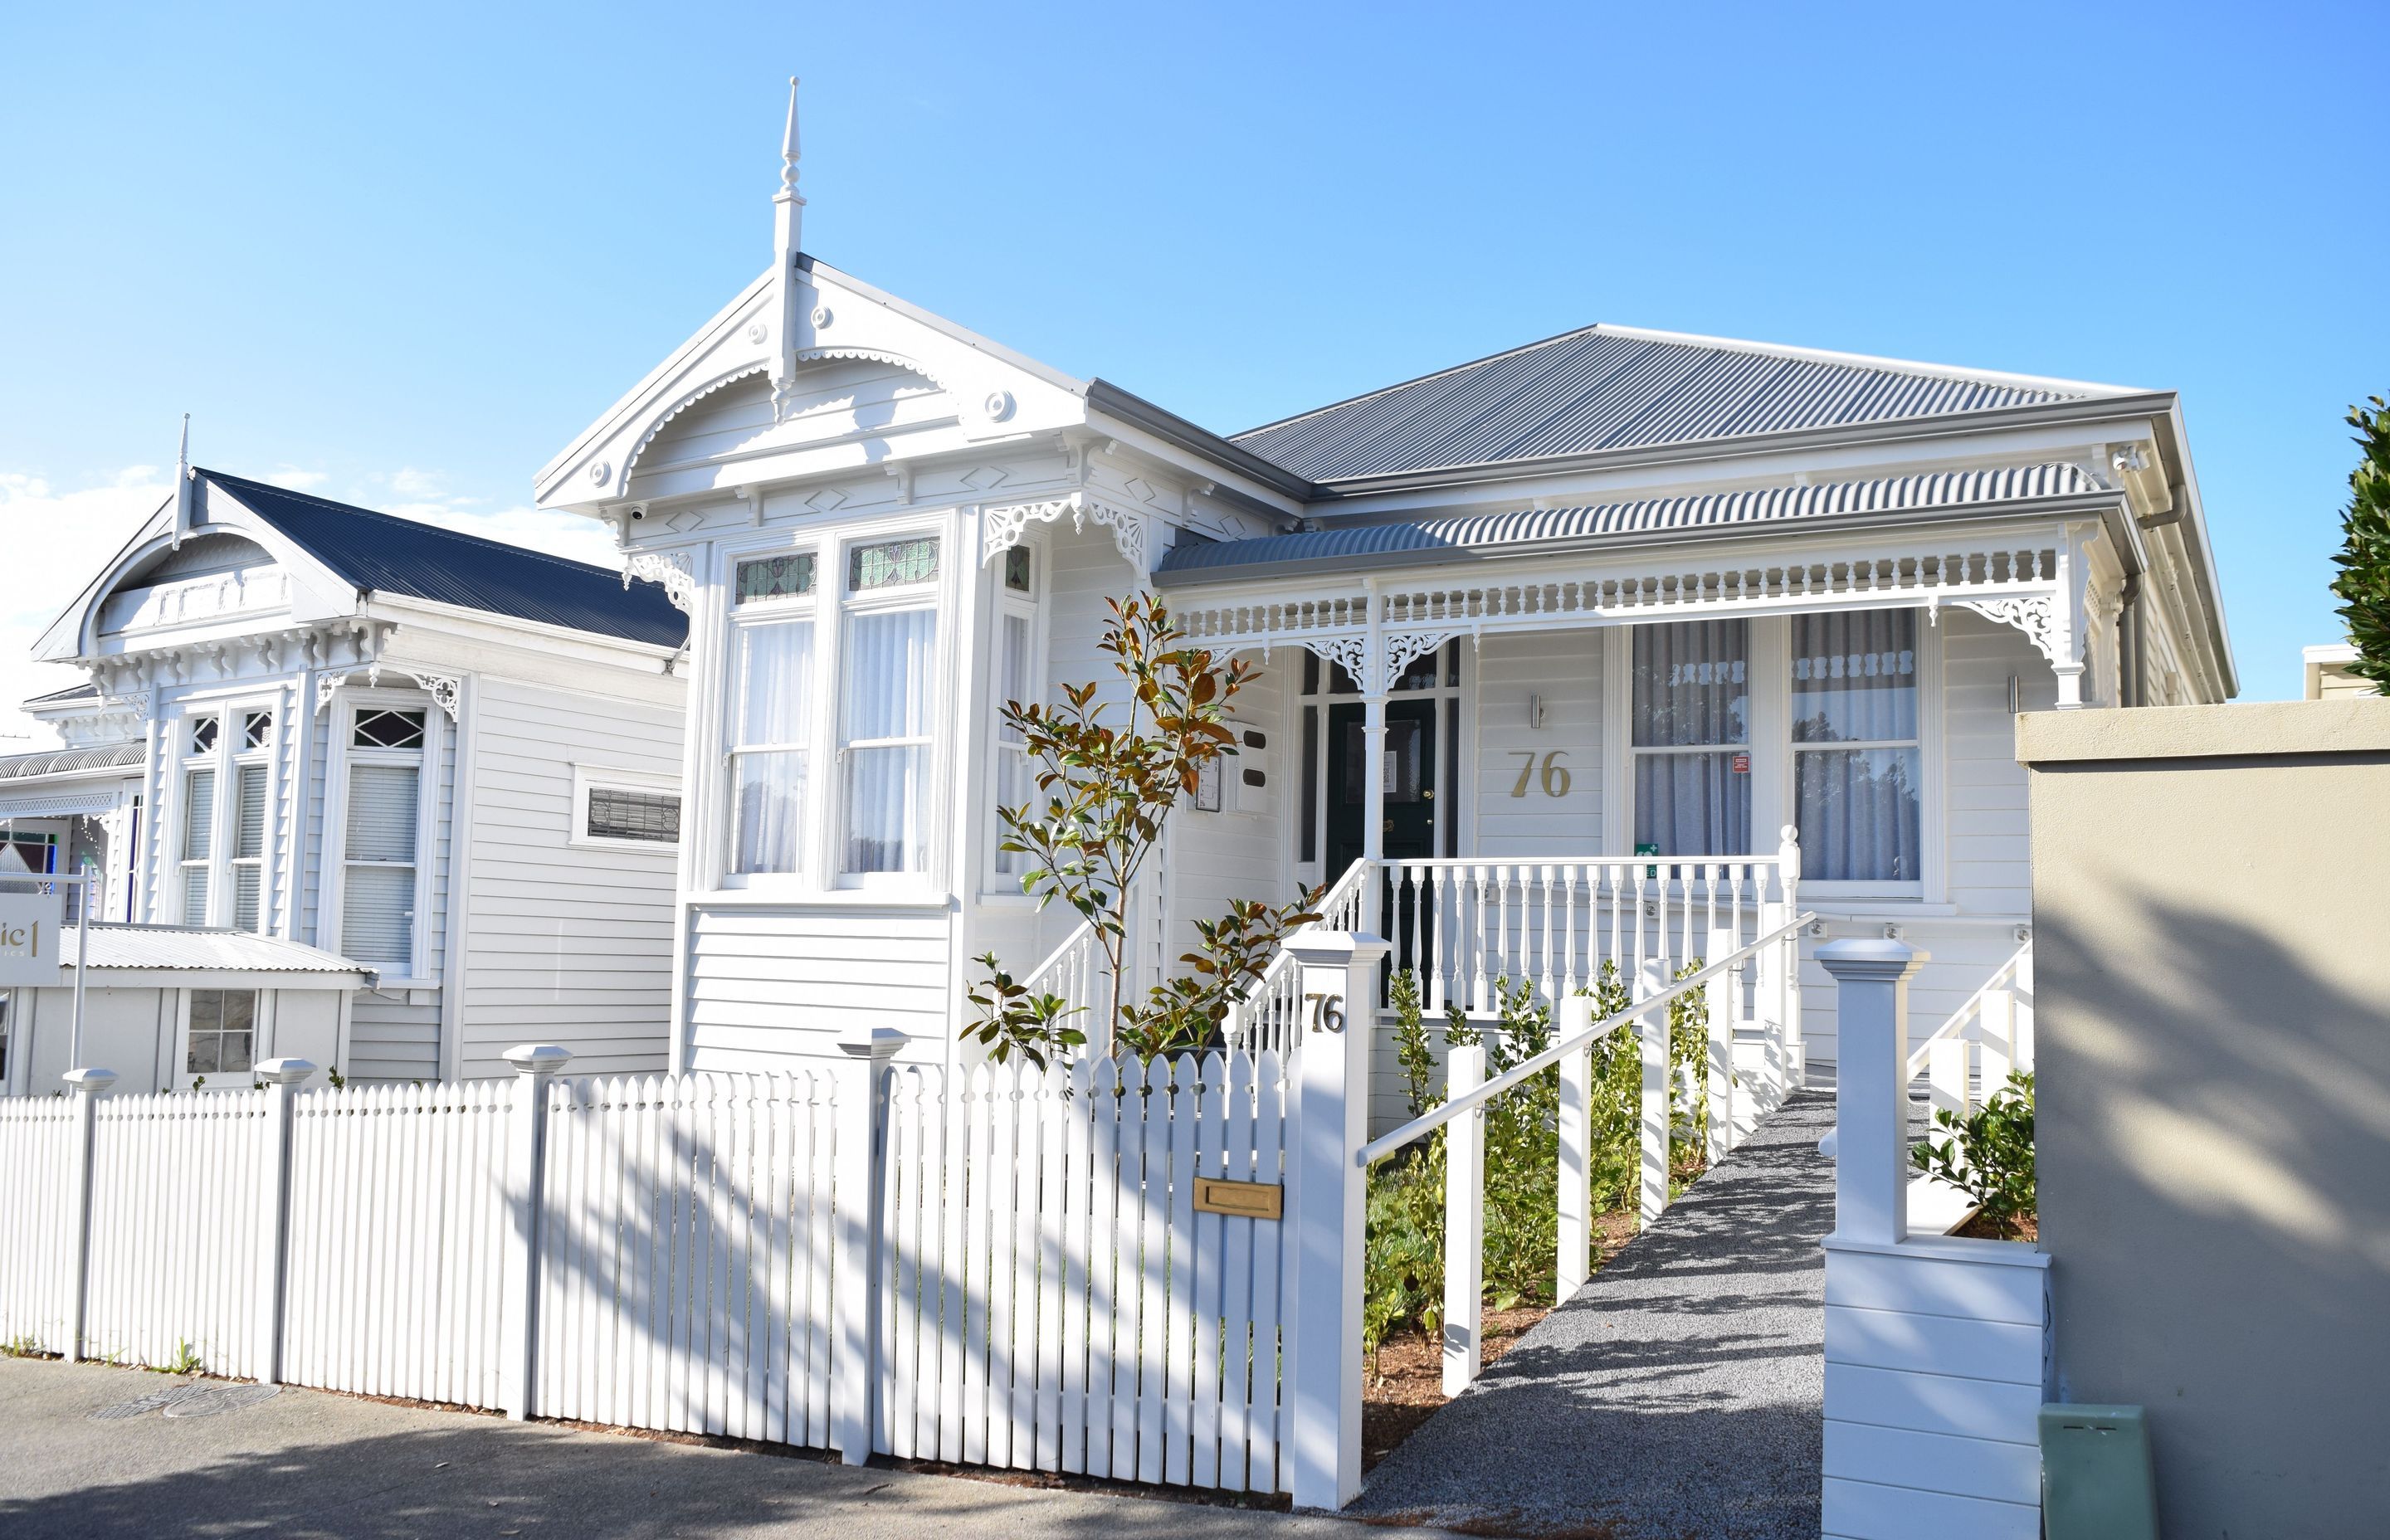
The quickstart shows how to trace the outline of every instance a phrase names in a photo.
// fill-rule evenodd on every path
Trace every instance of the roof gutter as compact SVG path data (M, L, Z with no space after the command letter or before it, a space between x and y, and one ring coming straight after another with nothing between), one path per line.
M1150 580L1157 588L1193 588L1329 573L1354 573L1401 568L1432 569L1522 560L1581 552L1625 553L1636 550L1715 543L1789 532L1825 533L2009 520L2095 517L2129 525L2129 510L2121 491L1826 516L1811 520L1767 520L1547 539L1489 546L1463 546L1354 554L1157 571Z

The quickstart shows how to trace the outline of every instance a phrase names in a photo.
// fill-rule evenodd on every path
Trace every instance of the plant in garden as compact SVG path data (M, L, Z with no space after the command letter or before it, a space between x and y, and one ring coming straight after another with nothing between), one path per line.
M2339 571L2331 591L2345 603L2338 610L2358 655L2349 671L2390 695L2390 404L2375 395L2370 408L2353 405L2345 420L2358 431L2356 440L2363 454L2350 475L2351 500L2344 514L2344 547L2333 558Z
M38 1341L28 1335L20 1335L0 1343L0 1354L12 1358L25 1358L47 1356Z
M199 1373L203 1367L202 1361L192 1345L186 1340L178 1341L176 1354L171 1361L159 1368L159 1372L175 1375L186 1375Z
M1374 1168L1368 1177L1365 1221L1363 1347L1373 1362L1381 1345L1394 1331L1415 1328L1432 1336L1440 1330L1444 1266L1446 1139L1440 1128ZM1420 1116L1443 1100L1436 1088L1437 1068L1422 1014L1419 979L1410 970L1394 973L1387 993L1397 1020L1394 1041L1411 1116Z
M327 1075L330 1086L335 1089L343 1089L348 1081L335 1063L328 1069Z
M1030 858L1022 886L1043 905L1060 899L1091 924L1103 956L1112 1016L1101 1024L1123 1050L1148 1056L1209 1042L1233 998L1260 977L1286 934L1316 920L1317 890L1283 905L1240 899L1216 921L1198 921L1199 948L1180 957L1193 971L1153 986L1142 1002L1123 997L1130 893L1160 847L1168 818L1181 797L1193 792L1205 767L1239 751L1224 719L1229 703L1251 678L1250 664L1189 643L1158 597L1143 595L1114 602L1100 648L1128 688L1125 716L1115 723L1098 683L1065 687L1060 705L1006 701L1000 714L1037 764L1038 801L997 810L1006 833L1001 848ZM1085 1009L1051 995L1032 995L990 956L978 959L990 976L969 995L980 1014L962 1031L1001 1062L1016 1050L1042 1068L1048 1056L1086 1043L1088 1026L1066 1020Z
M2012 1072L2004 1086L1964 1121L1945 1108L1934 1115L1943 1137L1929 1136L1911 1148L1911 1161L1916 1169L1963 1191L1977 1205L1979 1222L2001 1238L2015 1238L2037 1213L2034 1132L2034 1076Z

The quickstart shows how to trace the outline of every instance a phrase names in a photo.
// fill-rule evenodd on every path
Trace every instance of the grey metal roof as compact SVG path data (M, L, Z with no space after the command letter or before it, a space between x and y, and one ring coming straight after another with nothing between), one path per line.
M1323 482L1786 430L1851 425L2086 398L2112 388L1990 375L1595 326L1230 436L1231 442L1314 481Z
M375 975L376 969L326 950L279 938L225 930L162 926L96 923L91 928L88 963L95 970L224 971ZM71 926L59 934L59 956L71 969L81 939Z
M99 692L95 685L85 683L28 699L23 704L28 706L58 703L87 699L97 699Z
M642 579L624 584L621 572L210 470L197 472L203 481L214 483L361 590L405 596L675 648L687 638L687 617L670 602L662 585Z
M145 748L139 740L118 744L39 751L0 758L0 779L33 777L56 774L139 766L144 763Z
M1229 542L1183 543L1166 553L1157 571L1157 581L1182 584L1289 564L1424 565L1532 545L1672 530L1827 520L1835 517L2085 494L2102 491L2081 468L2066 463L1944 473L1823 485L1782 487L1554 509L1532 509L1394 523L1349 524L1317 531Z

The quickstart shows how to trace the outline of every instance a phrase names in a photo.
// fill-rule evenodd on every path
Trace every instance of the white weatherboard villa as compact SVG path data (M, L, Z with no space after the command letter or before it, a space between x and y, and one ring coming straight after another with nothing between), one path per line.
M508 1073L497 1053L528 1035L562 1042L609 1068L662 1067L684 686L673 671L686 626L657 588L594 568L204 469L184 468L180 486L37 642L37 658L84 666L92 683L27 703L66 738L66 749L0 760L0 870L95 873L81 1057L71 1058L77 936L67 936L57 986L0 990L0 1093L47 1095L74 1063L109 1065L125 1090L249 1086L253 1062L301 1056L362 1081L425 1081Z
M1810 937L1902 935L1934 955L1915 987L1920 1020L1939 1021L2026 939L2030 836L2011 720L2021 711L2221 701L2237 688L2184 424L2175 394L1596 325L1223 438L1101 379L1070 377L848 276L800 249L793 116L771 265L539 473L537 501L611 523L636 574L660 581L690 615L691 683L672 1059L692 1069L761 1069L824 1056L858 1021L904 1031L908 1060L952 1061L981 952L1047 985L1086 981L1075 915L1024 900L995 811L1028 789L998 707L1111 676L1094 649L1111 600L1152 588L1205 645L1251 657L1262 676L1235 704L1242 754L1171 827L1163 878L1137 899L1139 983L1192 944L1191 924L1241 896L1279 901L1345 878L1339 912L1433 973L1431 997L1483 1008L1492 977L1582 982L1587 939L1650 855L1746 863L1728 908L1783 899L1780 830L1796 831L1799 903L1820 917ZM1831 1007L1812 1002L1805 1056L1833 1059ZM1669 943L1676 959L1701 952L1707 912ZM1433 939L1467 925L1474 951Z

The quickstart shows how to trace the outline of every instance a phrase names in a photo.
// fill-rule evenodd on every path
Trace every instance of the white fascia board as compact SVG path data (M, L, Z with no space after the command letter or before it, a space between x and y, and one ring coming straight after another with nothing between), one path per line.
M1101 412L1090 412L1088 424L1104 437L1162 467L1182 481L1207 482L1254 510L1288 519L1301 517L1307 506L1300 499L1264 483L1230 467L1172 443L1139 426Z
M796 295L787 309L799 360L848 357L881 359L916 371L936 383L953 400L966 438L982 444L1086 421L1085 384L820 263L805 260L795 274ZM774 370L780 354L775 329L781 324L772 274L768 270L537 475L533 490L537 505L596 516L626 499L628 481L648 442L677 414L728 384ZM766 459L722 481L787 479ZM749 448L759 456L769 456L775 448L768 430Z
M661 674L662 665L684 648L600 634L412 597L376 593L370 597L363 613L400 627L382 649L383 658L396 666L410 659L428 663L458 658L474 648L482 653L523 653L649 674ZM475 671L506 673L502 665Z
M2219 685L2228 699L2239 695L2240 683L2220 587L2220 581L2178 397L2171 403L2164 420L2168 438L2161 442L2161 452L2171 450L2179 459L2182 494L2186 503L2181 522L2190 526L2191 537L2181 542L2193 558L2194 576L2205 611L2203 619Z
M88 989L135 988L226 988L268 991L327 990L352 993L373 987L373 977L366 972L307 971L248 969L186 969L93 966ZM75 970L71 958L61 964L57 987L71 987Z

